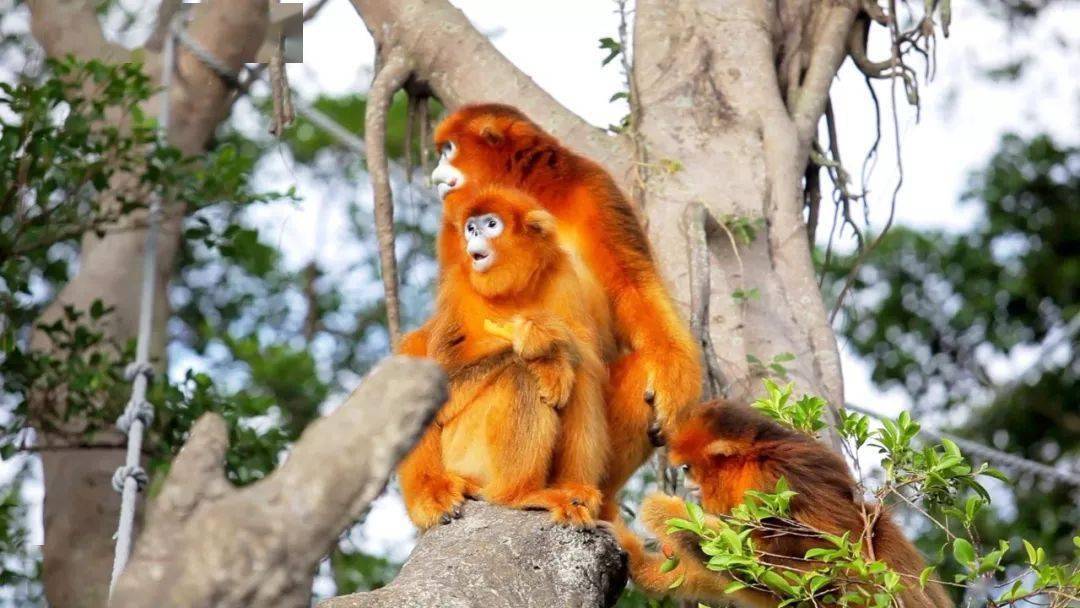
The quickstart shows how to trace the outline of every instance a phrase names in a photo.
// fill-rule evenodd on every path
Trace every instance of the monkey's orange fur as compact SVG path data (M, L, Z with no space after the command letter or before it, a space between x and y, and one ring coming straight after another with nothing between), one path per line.
M726 514L742 501L747 489L771 493L782 476L796 493L790 504L792 518L807 526L838 536L849 531L854 539L865 533L864 511L873 509L854 494L855 483L843 459L813 438L783 426L746 405L720 401L700 406L677 428L668 441L670 462L688 467L687 474L699 485L702 509L711 514ZM696 535L683 531L668 533L668 519L689 517L682 499L664 495L654 495L645 499L641 509L642 522L662 541L665 552L679 557L679 566L665 574L659 570L667 556L646 550L641 540L620 522L615 523L616 535L629 556L630 573L636 584L650 594L667 594L706 602L732 600L743 606L772 607L779 603L774 595L750 589L727 596L722 591L732 578L704 567L709 558L702 552ZM922 557L885 512L881 512L872 530L873 555L901 575L905 588L899 597L905 608L947 608L953 605L939 584L930 582L924 590L919 587L918 576L925 565ZM768 555L762 561L805 570L807 563L799 560L809 549L827 544L818 539L801 534L754 535L756 548ZM668 588L682 574L685 582L674 590Z
M454 514L467 495L512 507L548 509L556 521L590 526L599 511L601 496L598 486L605 471L609 445L602 398L606 374L600 352L613 338L601 334L586 309L587 296L569 257L558 243L554 218L527 195L504 187L458 189L446 198L439 242L440 281L434 315L421 329L404 337L401 353L430 356L443 366L450 379L450 397L420 442L398 469L408 514L417 526L425 529ZM482 272L474 270L462 236L465 219L493 213L505 223L502 233L489 241L494 251L493 266Z
M605 498L604 517L610 520L617 514L616 493L652 451L647 431L654 416L665 425L677 421L679 413L700 400L701 364L699 349L685 322L681 319L656 268L644 231L635 213L609 174L598 164L568 149L513 107L496 104L482 104L463 107L446 118L435 131L435 143L441 147L453 142L457 150L451 164L465 175L466 185L501 184L525 190L556 217L559 237L582 260L582 279L599 283L607 301L590 309L598 323L610 318L619 349L605 354L610 374L610 386L606 401L613 456L603 486Z

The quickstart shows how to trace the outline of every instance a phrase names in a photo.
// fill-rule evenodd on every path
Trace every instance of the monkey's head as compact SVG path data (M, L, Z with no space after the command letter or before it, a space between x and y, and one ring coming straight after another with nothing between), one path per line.
M563 155L558 142L518 110L508 105L491 103L464 106L445 118L435 130L434 140L440 155L439 162L432 174L432 180L440 196L445 198L448 193L465 185L495 184L519 186L538 169L551 169L556 167Z
M505 297L528 293L563 254L557 240L555 218L524 192L499 186L457 188L448 194L444 203L444 215L439 247L441 262L445 267L456 266L468 279L473 288L484 297Z
M701 504L707 509L723 509L723 504L714 504L718 497L724 497L736 487L752 487L757 469L755 465L755 447L766 442L783 439L801 441L800 434L784 428L750 406L721 400L699 405L686 413L666 436L669 462L685 472L688 487L700 487Z

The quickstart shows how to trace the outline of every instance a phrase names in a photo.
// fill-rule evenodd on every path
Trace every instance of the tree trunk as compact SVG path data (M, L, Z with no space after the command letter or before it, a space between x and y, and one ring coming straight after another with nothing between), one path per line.
M43 459L46 489L45 512L44 580L46 597L53 608L105 605L119 510L119 495L111 489L111 471L123 462L123 450L101 448L123 442L120 432L110 429L87 439L77 433L58 432L38 433L38 445L50 448L49 456ZM136 214L100 237L88 233L82 240L79 271L38 319L48 324L60 316L66 305L85 311L95 299L116 310L101 328L108 339L123 344L135 338L145 232L145 214ZM201 152L226 114L231 91L221 78L183 49L178 54L171 104L170 142L187 155ZM60 57L71 54L82 60L98 59L111 62L131 61L130 51L106 41L92 0L29 0L32 33L50 57ZM228 2L206 2L193 7L189 35L237 71L252 56L262 40L267 20L266 0L236 0ZM157 368L163 371L164 329L168 316L166 284L173 271L184 209L175 206L167 209L158 248L154 337L151 352ZM156 82L161 82L160 53L149 50L143 56L147 71ZM63 411L64 403L47 403L34 415L45 416ZM48 339L38 332L32 338L34 348L48 349ZM160 95L143 108L147 115L156 116ZM71 429L84 429L85 421L73 420Z
M732 382L732 396L744 399L762 390L748 356L768 364L777 354L792 353L796 359L784 364L799 390L824 396L832 405L844 403L838 351L816 280L802 212L802 177L830 81L844 55L823 57L820 49L808 55L828 64L829 76L822 84L805 80L796 100L811 107L807 117L789 111L782 96L775 43L782 30L777 7L760 0L673 3L662 0L639 0L636 13L633 73L641 110L640 137L647 152L644 209L654 250L675 295L685 311L690 301L689 261L690 241L685 220L687 206L700 201L712 220L707 224L710 277L707 326L724 376ZM825 12L841 49L855 12L840 2L822 2L817 11ZM757 238L747 244L736 238L731 225L742 220L763 222ZM752 299L733 297L736 289L760 294Z
M732 382L732 396L745 397L759 390L760 369L748 364L748 354L768 364L777 354L790 353L796 358L784 366L799 390L822 395L834 405L844 402L838 351L815 278L802 210L802 177L832 79L846 55L845 43L855 15L854 0L713 0L639 0L636 9L633 72L637 131L614 136L592 126L560 105L506 59L447 0L351 0L372 34L381 55L394 48L412 68L413 77L428 84L449 111L472 101L499 101L515 105L569 146L604 164L628 192L643 192L642 208L657 260L679 305L689 318L689 241L683 218L688 204L701 202L708 211L711 285L708 326L723 376ZM738 218L763 222L757 238L748 245L732 240L722 226ZM758 298L735 300L733 291L758 288ZM644 184L639 183L635 167L643 167Z

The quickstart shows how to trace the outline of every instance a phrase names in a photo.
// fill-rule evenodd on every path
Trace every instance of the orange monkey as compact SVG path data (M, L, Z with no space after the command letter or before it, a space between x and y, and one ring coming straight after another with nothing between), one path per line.
M619 349L607 354L610 376L607 412L613 457L603 485L605 499L603 518L610 520L617 515L615 494L651 452L650 426L655 416L664 426L677 420L679 412L700 401L701 355L686 323L679 316L655 266L648 242L635 212L610 175L596 163L569 150L515 108L497 104L463 106L444 120L435 131L435 142L442 154L432 178L442 196L467 184L501 184L525 190L556 218L559 237L582 263L580 270L583 281L597 283L607 299L589 310L601 324L610 318Z
M791 518L804 526L839 536L848 531L854 539L865 533L864 509L869 513L869 506L854 494L855 483L843 458L808 435L789 429L748 406L720 401L699 406L669 437L668 447L671 463L685 468L688 477L699 486L702 509L711 514L727 514L742 501L747 489L771 493L782 476L796 493L790 504ZM647 497L641 507L642 522L662 541L666 555L646 551L641 540L620 522L615 523L616 535L629 556L630 573L636 584L648 593L714 601L733 600L741 606L776 607L779 601L775 595L747 588L727 596L723 590L733 579L704 567L709 558L701 551L698 536L686 531L668 532L668 519L689 517L683 500L660 494ZM905 608L945 608L953 606L941 585L935 582L921 589L917 579L925 565L922 557L884 510L874 523L870 544L875 558L886 563L901 576L904 589L899 596ZM826 546L827 542L793 528L792 533L754 534L755 547L763 553L762 562L806 570L811 564L801 559L810 548ZM670 553L679 558L679 566L665 574L660 567ZM669 589L679 576L685 577L680 587Z
M422 529L460 513L458 507L467 495L512 507L548 509L557 522L591 526L600 509L601 495L598 487L605 469L609 445L602 395L606 374L601 356L603 344L614 340L601 334L586 309L587 296L569 257L557 241L554 217L524 193L506 188L493 186L460 190L446 198L439 242L440 281L434 314L421 331L411 333L403 342L402 353L427 355L441 364L449 376L450 397L421 441L398 469L408 515Z

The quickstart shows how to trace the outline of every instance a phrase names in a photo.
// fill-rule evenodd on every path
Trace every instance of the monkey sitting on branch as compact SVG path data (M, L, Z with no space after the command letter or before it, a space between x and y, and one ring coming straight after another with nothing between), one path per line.
M494 185L459 189L446 198L438 246L440 273L434 316L421 329L405 336L399 349L402 354L431 357L443 366L449 377L450 398L398 471L408 515L421 530L457 516L467 496L515 508L549 510L556 522L590 527L599 514L601 499L599 486L607 464L609 444L603 394L606 375L601 352L614 338L602 334L587 309L588 289L580 281L570 256L557 240L555 218L524 192Z

